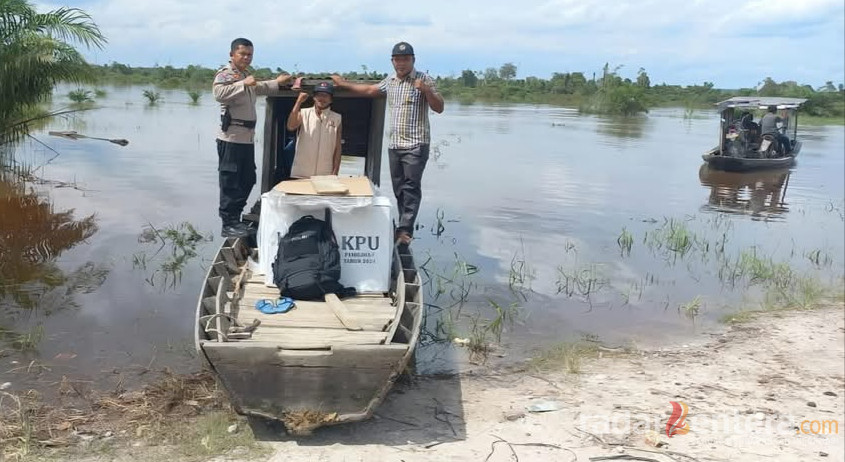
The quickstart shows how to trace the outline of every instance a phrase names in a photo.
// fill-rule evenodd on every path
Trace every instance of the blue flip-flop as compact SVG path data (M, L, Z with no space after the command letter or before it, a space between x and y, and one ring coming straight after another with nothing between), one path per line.
M271 300L267 299L258 300L255 305L255 308L265 314L286 313L296 306L292 298L286 297L281 297L275 303Z

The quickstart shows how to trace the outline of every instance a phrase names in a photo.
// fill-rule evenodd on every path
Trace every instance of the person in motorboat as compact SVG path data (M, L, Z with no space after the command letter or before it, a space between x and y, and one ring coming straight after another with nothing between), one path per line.
M743 111L740 117L740 126L744 133L744 140L750 144L755 144L759 143L761 134L759 125L753 120L753 114L747 111Z
M790 139L786 135L782 134L778 128L778 124L783 122L783 119L777 115L777 106L773 105L769 105L767 113L761 118L761 131L762 135L771 135L779 144L781 153L784 155L788 154L792 148Z

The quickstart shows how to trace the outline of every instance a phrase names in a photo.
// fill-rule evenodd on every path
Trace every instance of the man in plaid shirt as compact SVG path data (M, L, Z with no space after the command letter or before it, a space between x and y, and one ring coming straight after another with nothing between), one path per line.
M346 89L358 94L373 97L385 94L391 111L389 152L389 162L393 187L399 210L399 221L396 234L397 241L408 245L411 241L421 201L421 179L429 154L430 141L429 108L438 113L444 111L444 102L442 96L437 92L434 80L429 76L416 70L414 66L415 58L413 47L406 42L399 42L393 47L391 60L395 73L377 84L371 85L351 83L336 74L332 76L335 86Z

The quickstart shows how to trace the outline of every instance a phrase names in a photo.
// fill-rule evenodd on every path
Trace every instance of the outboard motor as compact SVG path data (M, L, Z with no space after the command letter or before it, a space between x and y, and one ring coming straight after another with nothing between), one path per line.
M771 134L763 134L759 152L761 158L777 158L783 156L783 148L780 144L778 138Z

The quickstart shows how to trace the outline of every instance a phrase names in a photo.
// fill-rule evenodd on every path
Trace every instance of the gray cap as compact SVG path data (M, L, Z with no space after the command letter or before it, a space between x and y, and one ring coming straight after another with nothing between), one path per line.
M396 44L393 48L392 52L392 56L401 55L414 55L414 51L412 46L408 43L403 41Z
M321 92L326 93L330 95L333 95L333 86L330 82L322 81L317 84L314 88L313 93L316 93Z

